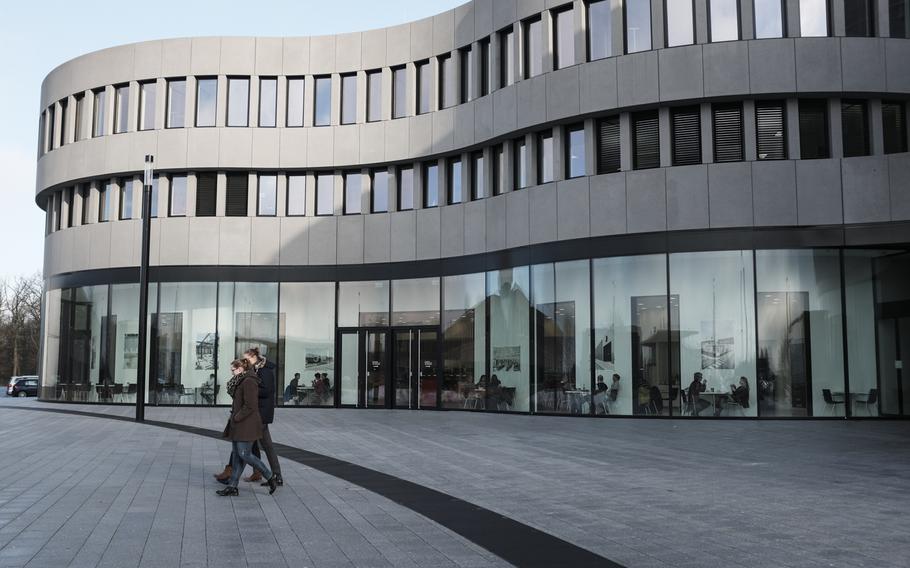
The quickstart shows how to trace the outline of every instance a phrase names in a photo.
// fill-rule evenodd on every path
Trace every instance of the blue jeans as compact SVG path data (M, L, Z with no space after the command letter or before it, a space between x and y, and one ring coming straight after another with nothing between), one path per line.
M232 472L231 477L228 483L229 487L237 487L243 469L244 463L262 472L265 479L270 479L272 475L271 470L258 458L252 454L252 446L254 442L236 441L232 441Z

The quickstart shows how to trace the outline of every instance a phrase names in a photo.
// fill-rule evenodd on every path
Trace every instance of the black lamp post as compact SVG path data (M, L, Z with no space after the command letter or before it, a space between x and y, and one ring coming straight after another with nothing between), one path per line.
M140 423L144 421L146 382L146 373L148 356L146 347L148 340L148 312L149 278L151 204L152 193L154 156L150 154L145 156L142 202L142 235L140 269L138 353L135 420Z

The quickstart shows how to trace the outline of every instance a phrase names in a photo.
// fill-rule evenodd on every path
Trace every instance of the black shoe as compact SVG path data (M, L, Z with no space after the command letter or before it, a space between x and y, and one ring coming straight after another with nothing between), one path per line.
M220 496L237 496L239 493L238 488L229 486L223 489L216 491L216 494Z
M223 479L217 478L216 481L224 485L228 485L230 481L230 478Z
M273 494L277 489L278 485L278 476L274 474L268 479L267 484L269 488L269 495Z
M283 486L283 480L281 476L281 474L273 474L273 477L277 486ZM269 482L267 481L260 484L260 485L264 487L269 486Z

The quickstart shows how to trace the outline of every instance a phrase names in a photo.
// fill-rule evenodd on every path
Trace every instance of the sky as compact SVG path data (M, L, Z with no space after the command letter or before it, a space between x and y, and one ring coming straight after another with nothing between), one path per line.
M152 2L84 0L4 0L0 6L0 169L4 182L2 186L3 204L0 208L0 246L4 247L0 269L0 279L41 272L43 263L44 213L35 203L35 178L41 81L54 67L85 53L122 44L163 38L197 36L309 36L368 30L420 19L453 8L466 0L231 0L156 0Z

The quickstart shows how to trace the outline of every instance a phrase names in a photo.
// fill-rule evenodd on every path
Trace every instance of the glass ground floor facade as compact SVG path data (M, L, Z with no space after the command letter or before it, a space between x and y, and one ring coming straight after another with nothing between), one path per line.
M178 278L160 279L150 287L147 403L153 405L227 405L230 401L224 388L231 360L253 345L278 365L278 405L442 409L584 415L710 417L899 417L910 413L910 385L902 375L902 358L910 356L910 252L903 248L803 248L730 250L612 256L520 265L453 274L451 268L417 278L302 281ZM40 396L47 400L134 403L138 362L138 283L109 283L48 287L45 298Z

